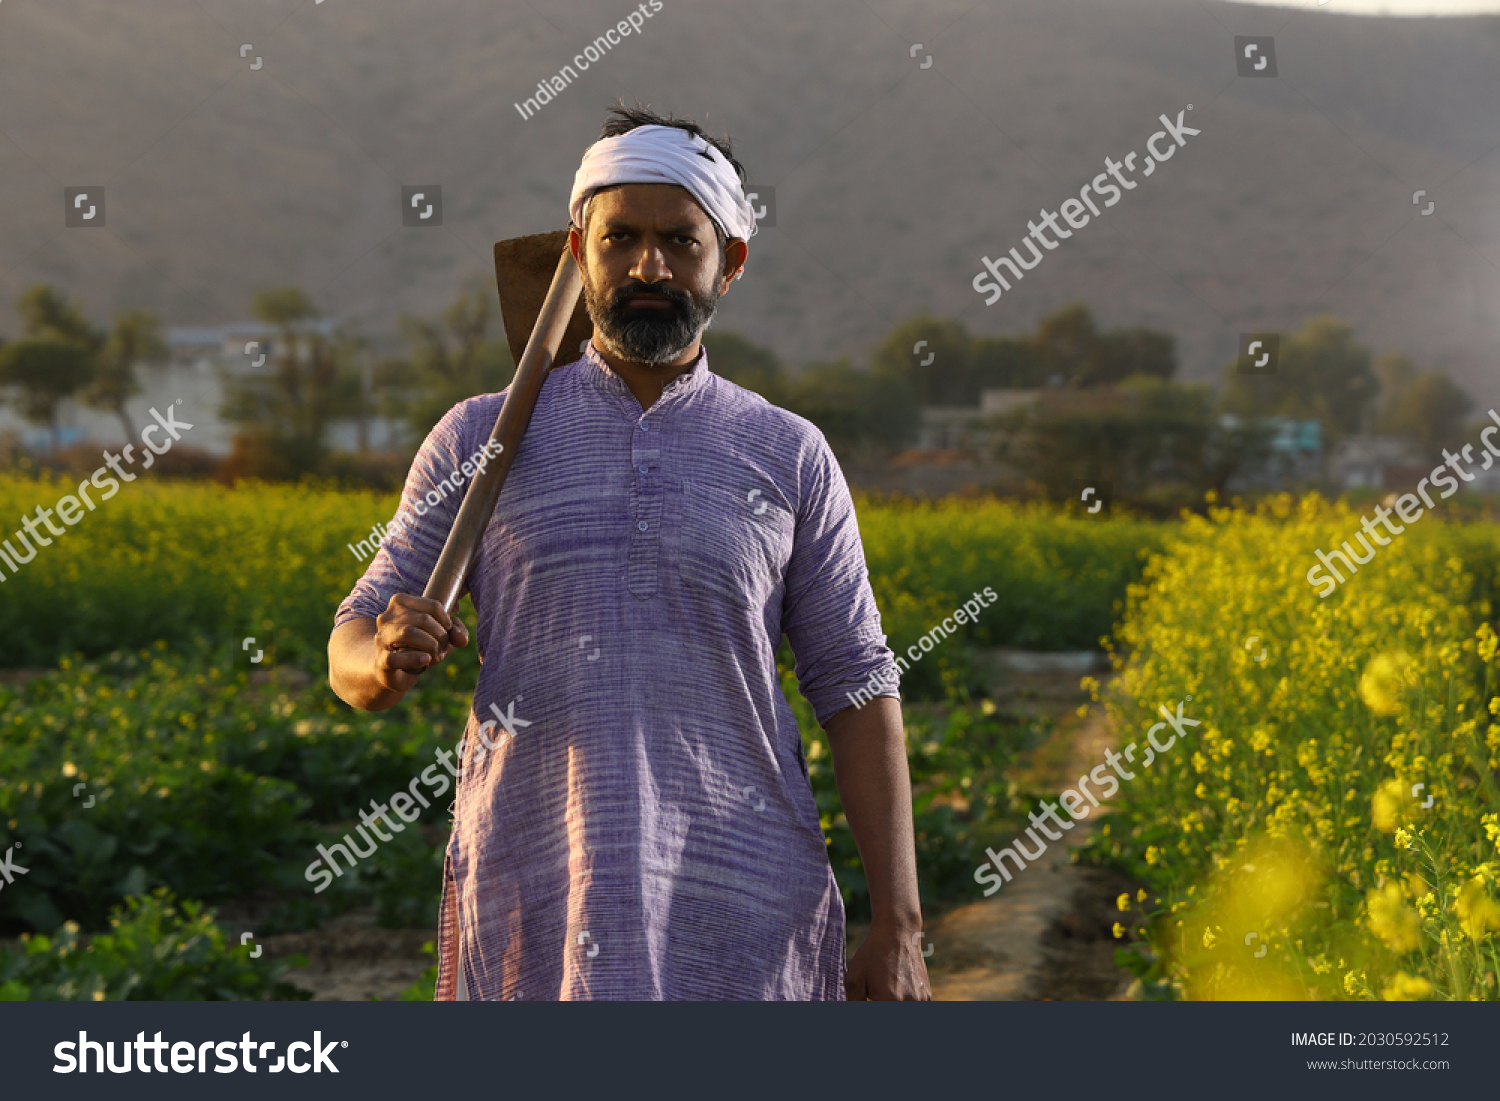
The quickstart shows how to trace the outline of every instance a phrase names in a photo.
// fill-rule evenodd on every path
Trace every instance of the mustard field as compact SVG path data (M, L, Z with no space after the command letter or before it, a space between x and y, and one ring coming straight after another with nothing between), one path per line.
M904 682L924 902L952 906L981 897L971 874L1022 806L1006 770L1045 734L1036 721L995 710L971 661L975 648L1110 649L1121 675L1092 687L1121 747L1161 737L1162 709L1195 720L1175 746L1124 780L1080 858L1122 867L1146 886L1119 899L1119 960L1138 975L1140 996L1165 998L1462 999L1499 997L1500 736L1491 598L1500 569L1500 538L1489 524L1429 522L1392 539L1325 599L1305 578L1316 557L1359 528L1358 514L1317 500L1276 500L1253 511L1225 509L1171 523L1094 517L996 501L858 502L867 560L891 646L899 653L986 586L999 599L913 667ZM22 948L0 950L0 998L291 997L199 908L254 902L263 934L310 928L355 907L394 927L432 926L447 822L440 808L320 894L303 877L319 843L345 832L360 807L403 786L460 736L476 674L472 651L461 651L401 706L376 716L353 712L327 689L325 647L335 608L365 568L348 548L393 514L396 497L304 486L221 486L139 479L13 569L0 561L0 667L43 672L0 685L0 855L15 848L27 870L0 889L0 937L27 936ZM858 858L840 812L825 741L796 689L784 648L783 682L802 725L813 787L852 920L868 905ZM66 484L0 475L0 539L69 490ZM153 945L182 945L171 969Z

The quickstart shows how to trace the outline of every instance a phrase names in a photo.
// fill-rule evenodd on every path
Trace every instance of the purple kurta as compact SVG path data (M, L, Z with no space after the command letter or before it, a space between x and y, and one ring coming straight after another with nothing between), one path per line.
M840 468L817 427L708 371L706 352L646 411L590 345L584 358L549 374L469 579L483 664L463 743L441 909L439 1000L454 998L460 970L471 999L843 999L844 913L806 773L799 728L778 682L774 653L784 632L791 642L800 688L824 723L877 674L894 684L897 674L871 591L852 501ZM336 624L383 613L393 593L421 594L463 495L438 486L486 443L504 397L494 393L461 402L433 429L411 466L400 509L413 524L390 534L337 614Z

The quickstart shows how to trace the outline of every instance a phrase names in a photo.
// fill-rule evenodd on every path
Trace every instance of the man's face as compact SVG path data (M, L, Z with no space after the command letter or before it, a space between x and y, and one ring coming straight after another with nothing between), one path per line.
M625 184L596 193L589 204L578 249L586 307L595 328L595 338L603 348L630 361L653 366L668 366L692 348L714 315L718 299L730 282L724 273L725 255L719 251L713 222L685 189L673 184Z

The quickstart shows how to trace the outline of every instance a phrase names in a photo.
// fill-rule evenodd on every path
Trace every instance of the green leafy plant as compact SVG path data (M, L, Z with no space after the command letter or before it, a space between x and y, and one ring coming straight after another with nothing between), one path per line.
M312 996L281 980L288 968L306 965L305 959L253 960L250 947L232 944L200 903L187 899L178 901L166 888L145 896L133 896L112 912L109 931L92 937L82 937L77 923L65 922L52 936L24 935L19 948L0 949L0 1000L304 1000Z

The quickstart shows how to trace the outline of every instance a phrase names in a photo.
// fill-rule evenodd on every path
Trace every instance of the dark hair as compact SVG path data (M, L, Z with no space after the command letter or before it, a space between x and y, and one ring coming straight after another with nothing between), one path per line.
M619 136L641 126L651 125L670 126L686 131L706 141L721 153L734 170L743 188L747 178L744 168L732 155L732 144L729 137L717 138L706 131L694 120L668 115L664 117L639 103L633 108L625 106L623 99L618 99L608 111L608 115L601 129L600 140ZM727 244L728 237L715 221L714 228L722 262Z

